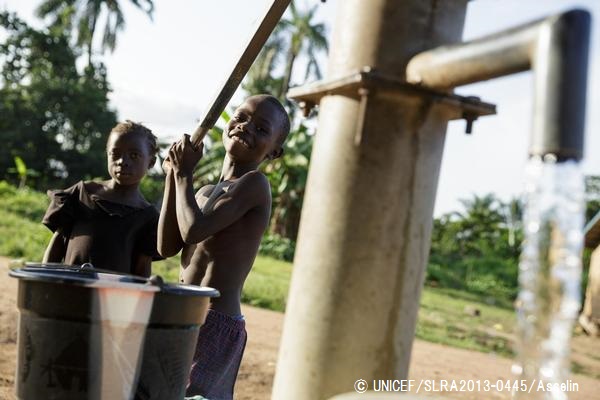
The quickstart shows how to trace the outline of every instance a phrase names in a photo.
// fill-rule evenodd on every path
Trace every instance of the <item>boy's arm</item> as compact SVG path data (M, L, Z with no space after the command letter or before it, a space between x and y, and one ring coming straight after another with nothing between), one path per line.
M44 254L42 262L44 263L55 262L62 262L64 258L66 250L65 242L64 241L64 237L58 229L53 235L48 245Z
M184 242L190 244L200 242L229 226L244 216L250 210L257 207L270 205L270 186L265 176L258 172L251 172L242 178L217 200L211 212L206 214L202 212L195 200L191 175L175 174L175 183L178 201L176 207L180 233Z
M176 255L182 248L184 244L179 231L176 213L176 195L173 169L167 166L166 171L165 186L158 226L157 239L157 245L159 254L164 257L170 257Z
M202 156L202 149L195 150L189 141L189 136L185 135L181 142L171 149L169 155L173 168L177 200L176 207L176 212L179 229L183 241L188 244L197 243L202 241L220 231L238 220L251 209L262 206L270 206L270 187L267 178L258 171L248 173L233 185L229 187L228 191L219 197L210 213L204 214L196 202L193 189L193 169Z

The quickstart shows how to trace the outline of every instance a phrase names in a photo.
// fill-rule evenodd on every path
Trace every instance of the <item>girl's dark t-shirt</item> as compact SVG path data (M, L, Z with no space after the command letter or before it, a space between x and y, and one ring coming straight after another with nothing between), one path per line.
M134 207L109 201L87 192L85 182L81 181L65 190L56 190L48 191L51 202L41 222L54 232L59 231L65 241L66 249L64 263L71 265L90 263L95 267L122 273L131 273L137 255L144 254L156 259L161 258L157 251L157 228L159 213L153 205L141 208Z

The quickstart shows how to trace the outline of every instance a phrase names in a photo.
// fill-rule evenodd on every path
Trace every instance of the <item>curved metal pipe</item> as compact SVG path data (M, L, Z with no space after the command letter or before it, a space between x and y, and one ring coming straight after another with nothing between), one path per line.
M534 118L529 150L530 156L545 156L552 153L561 161L569 159L580 160L583 156L585 108L586 98L588 53L591 18L587 11L576 9L512 29L507 31L451 46L444 46L417 54L410 61L407 67L407 81L436 89L449 89L463 85L532 69L534 73Z

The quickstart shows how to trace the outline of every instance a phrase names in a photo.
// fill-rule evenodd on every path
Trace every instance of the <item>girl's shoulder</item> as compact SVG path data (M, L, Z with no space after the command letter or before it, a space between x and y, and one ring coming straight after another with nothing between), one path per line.
M80 184L87 194L92 195L96 194L101 193L106 190L106 188L104 182L92 181L81 181L77 184Z
M75 200L79 200L82 194L86 192L85 186L83 181L79 181L73 185L64 189L52 189L47 191L47 194L51 202L56 202L62 204L72 199Z
M81 209L80 204L82 200L82 195L85 191L83 182L81 181L65 189L51 190L47 192L50 202L41 223L47 226L54 232L59 228L64 228L72 225L81 213Z
M78 181L78 182L69 187L64 189L48 190L47 193L49 197L62 197L60 198L69 197L77 198L79 199L88 197L96 193L102 189L102 184L98 182L94 181Z

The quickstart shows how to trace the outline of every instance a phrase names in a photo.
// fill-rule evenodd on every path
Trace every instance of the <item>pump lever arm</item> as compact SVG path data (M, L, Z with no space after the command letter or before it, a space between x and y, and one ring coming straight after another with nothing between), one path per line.
M199 124L192 135L191 142L197 148L206 134L215 124L262 48L269 36L276 26L291 0L271 0L262 19L259 23L256 29L247 41L237 61L217 91L213 99L204 111Z

